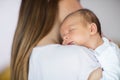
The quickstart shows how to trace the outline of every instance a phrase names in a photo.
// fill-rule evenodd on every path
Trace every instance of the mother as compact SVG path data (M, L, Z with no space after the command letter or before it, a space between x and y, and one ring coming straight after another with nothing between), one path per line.
M88 51L88 53L91 52L82 47L74 46L66 46L57 45L60 43L59 28L60 24L66 16L70 13L82 8L80 4L79 0L22 0L18 23L14 38L12 49L11 68L13 69L11 70L12 80L29 80L27 79L34 80L47 80L47 78L49 78L48 80L68 80L68 77L73 78L72 72L74 73L78 76L76 79L77 80L85 80L89 78L89 80L95 80L100 78L101 76L101 69L97 68L100 67L97 62L92 59L91 58L87 53ZM68 68L64 68L64 65L66 65L66 63L69 63L69 60L73 60L80 54L84 54L82 55L86 58L82 59L82 57L83 56L79 56L81 62L81 59L83 62L84 63L88 63L83 66L87 68L83 69L81 66L77 66L78 70L76 70L76 65L81 64L78 60L75 60L76 63L75 66L71 67L69 66L72 64L68 64L68 66L71 68L67 71L71 74L69 75L63 75L64 72L60 74L56 75L51 75L54 74L54 70L58 70L58 72L55 72L56 74L60 72L59 71L57 68L59 67L63 67L61 72ZM64 57L64 53L66 55L65 58L69 57L72 57L71 59L65 60L60 58L53 55L58 55L62 56L62 58ZM56 63L54 62L55 60L60 62L62 64L59 66L55 65ZM53 68L48 67L52 64ZM78 72L76 72L79 70L83 70L84 71ZM46 55L50 55L47 59ZM42 59L44 58L45 56L47 60ZM45 69L48 69L46 73L43 73L47 70ZM36 45L38 50L34 49L36 48ZM66 56L70 54L71 56L70 56ZM81 73L85 73L83 74L81 76ZM87 76L85 77L85 79L83 75ZM74 79L72 79L70 80L75 80L75 77ZM54 57L51 57L52 54ZM62 62L66 62L65 64ZM76 56L74 57L73 58L72 56ZM63 54L63 55L61 55L59 54ZM98 75L95 74L98 73ZM56 50L55 52L53 51ZM51 61L50 63L48 62ZM40 69L41 71L38 70ZM89 73L92 72L91 74ZM84 78L79 78L82 77ZM45 65L44 63L45 61ZM39 77L40 75L40 79ZM61 75L61 79L60 78Z

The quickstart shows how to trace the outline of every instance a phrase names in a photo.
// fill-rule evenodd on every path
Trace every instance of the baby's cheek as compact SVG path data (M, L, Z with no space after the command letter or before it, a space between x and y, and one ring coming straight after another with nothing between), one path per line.
M71 37L72 41L77 42L78 42L79 38L78 36L73 36Z

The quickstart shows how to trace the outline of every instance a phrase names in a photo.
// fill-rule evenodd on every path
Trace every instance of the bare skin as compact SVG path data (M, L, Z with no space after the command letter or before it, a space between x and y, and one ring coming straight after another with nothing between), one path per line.
M101 68L99 68L97 69L91 73L88 79L89 80L100 80L102 76L102 72Z

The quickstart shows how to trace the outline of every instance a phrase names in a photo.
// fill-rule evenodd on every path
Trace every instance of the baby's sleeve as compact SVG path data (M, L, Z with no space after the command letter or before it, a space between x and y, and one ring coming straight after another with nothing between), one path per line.
M79 54L79 68L80 66L79 71L79 80L87 80L91 72L92 72L97 69L101 67L101 66L98 61L96 57L94 55L94 51L87 49L89 48L82 47L77 51L76 49L76 53L80 52L79 53L78 56Z

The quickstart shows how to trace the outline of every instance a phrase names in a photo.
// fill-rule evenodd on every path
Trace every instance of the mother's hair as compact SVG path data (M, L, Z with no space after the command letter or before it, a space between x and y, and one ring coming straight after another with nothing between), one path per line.
M59 0L27 0L22 0L21 6L20 9L19 18L16 30L14 37L12 48L11 63L11 79L14 80L27 80L28 78L28 74L29 66L28 68L29 62L29 57L34 46L35 47L38 43L38 42L50 32L54 24L58 11L58 6Z

